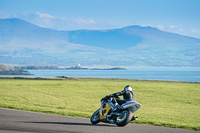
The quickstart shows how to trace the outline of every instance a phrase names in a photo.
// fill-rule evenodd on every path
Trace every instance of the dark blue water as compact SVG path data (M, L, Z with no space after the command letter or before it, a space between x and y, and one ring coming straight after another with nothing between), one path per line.
M59 76L74 77L87 77L106 78L112 78L131 79L135 79L154 80L160 80L179 81L199 82L200 82L200 68L130 68L132 69L122 70L28 70L30 73L37 77L55 77Z

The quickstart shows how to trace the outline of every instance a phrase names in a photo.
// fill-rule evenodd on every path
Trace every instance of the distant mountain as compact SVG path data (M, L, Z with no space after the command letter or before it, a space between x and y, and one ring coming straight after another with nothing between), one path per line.
M66 32L62 32L48 29L42 28L35 25L29 23L20 19L0 19L0 36L1 50L9 51L22 50L23 48L26 49L35 49L48 50L52 51L56 50L58 46L57 45L65 46L65 45L69 43L67 41L68 35Z
M83 66L104 65L119 66L137 66L172 67L176 66L187 67L200 67L200 39L189 37L167 32L161 31L155 28L151 27L132 26L115 29L105 30L86 30L64 31L58 31L39 27L23 20L14 18L15 19L0 19L0 64L25 65L58 65L62 66L68 65L68 66L80 64Z
M142 43L155 43L170 44L185 44L192 43L199 44L200 40L200 39L193 38L167 32L161 31L155 28L151 27L130 26L129 27L119 28L121 29L105 30L83 30L69 31L69 41L73 43L88 45L114 49L122 49L134 47Z
M111 49L123 49L132 47L140 43L143 39L142 37L136 34L130 34L126 33L123 29L114 29L112 30L84 30L70 31L68 32L69 36L69 42L75 43L78 44L82 44L92 46L101 47Z

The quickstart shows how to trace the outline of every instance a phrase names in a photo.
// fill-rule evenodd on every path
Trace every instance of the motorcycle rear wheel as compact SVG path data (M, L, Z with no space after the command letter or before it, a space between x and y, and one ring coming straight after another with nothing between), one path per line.
M124 110L120 113L122 114L116 118L116 125L122 127L128 124L132 118L132 112L131 111L127 109L128 110Z
M98 110L94 112L90 119L90 120L92 124L96 124L100 122L100 119L99 110Z

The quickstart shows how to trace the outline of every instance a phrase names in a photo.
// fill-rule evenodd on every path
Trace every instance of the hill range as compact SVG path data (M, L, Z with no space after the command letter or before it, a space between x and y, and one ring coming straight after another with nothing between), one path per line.
M86 30L64 31L59 31L43 28L20 19L14 18L12 19L0 19L0 64L19 65L42 65L71 66L79 64L83 66L106 66L145 67L200 67L200 39L167 32L162 31L152 27L130 26L116 29L98 30Z

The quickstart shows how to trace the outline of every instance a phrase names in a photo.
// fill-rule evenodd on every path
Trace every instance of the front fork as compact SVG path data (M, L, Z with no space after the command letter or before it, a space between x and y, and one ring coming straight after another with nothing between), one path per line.
M115 102L115 104L111 101L116 100L114 98L110 98L110 99L108 103L113 111L114 109L117 104L117 102Z

